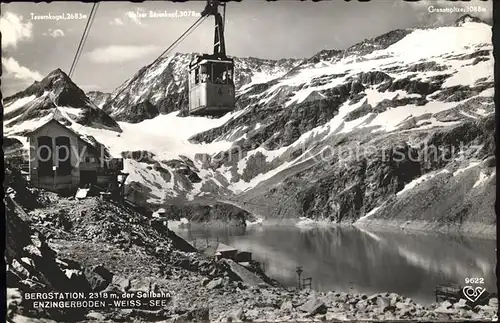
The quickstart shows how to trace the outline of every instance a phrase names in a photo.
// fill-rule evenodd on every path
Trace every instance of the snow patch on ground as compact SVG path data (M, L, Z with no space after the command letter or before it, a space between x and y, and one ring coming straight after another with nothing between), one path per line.
M309 218L304 217L300 217L298 221L294 224L295 226L300 228L305 229L320 227L330 227L334 225L331 221L325 220L313 220Z
M477 44L485 43L486 44L491 44L491 26L483 23L476 23L468 22L459 27L455 26L415 30L401 40L382 51L406 62L412 62L433 57L464 51Z
M144 184L151 190L150 194L154 195L147 202L154 203L158 203L162 201L166 196L168 191L170 193L175 192L174 181L173 174L170 181L168 183L157 171L153 170L146 169L143 163L140 163L134 160L128 159L124 159L124 172L129 173L126 183L136 182Z
M57 106L56 109L60 112L62 116L71 122L71 124L77 123L75 121L75 119L81 114L82 110L80 109L70 107L66 107L62 106L61 107Z
M252 75L252 78L250 83L244 86L247 86L255 84L260 84L269 82L274 79L280 77L285 74L285 72L273 74L274 73L263 72L259 72Z
M377 206L379 207L375 207L366 214L358 219L357 221L361 221L375 214L382 206Z
M478 179L473 186L473 188L479 187L485 184L491 177L495 176L496 172L491 173L493 174L488 174L483 171L481 171Z
M436 175L434 174L426 174L412 181L405 185L403 189L396 194L398 196L400 196L406 192L414 188L420 184L434 177Z
M260 174L253 178L250 182L246 182L242 180L232 184L227 188L236 193L241 193L254 187L259 184L259 183L271 178L277 174L293 165L293 162L286 162L281 165L266 173Z
M262 225L263 221L263 219L261 218L259 218L254 221L252 221L246 220L246 226Z
M12 127L5 127L4 129L4 133L5 135L10 137L12 135L34 130L49 121L53 118L52 114L50 114L38 119L27 120L19 124Z
M492 88L489 88L485 90L478 94L478 97L494 97L495 91L494 87L490 87Z
M427 181L442 173L450 173L450 171L444 169L440 171L435 173L426 174L419 177L406 184L403 189L395 195L400 196L406 192L416 187L422 183Z
M378 90L374 89L365 89L367 103L373 106L373 107L377 105L379 103L385 100L392 100L397 97L401 98L404 97L415 97L415 96L416 95L411 95L407 93L408 92L402 90L398 90L393 92L388 91L384 92L379 92ZM416 97L420 97L420 95L417 95Z
M485 78L490 81L494 80L493 79L493 71L494 63L491 57L490 60L481 62L475 65L463 66L457 69L457 72L445 81L442 88L449 87L460 85L468 85L472 86L478 79Z
M258 152L265 156L265 161L268 163L272 162L274 159L282 155L289 147L283 147L279 149L275 150L267 150L261 147L258 148L249 152L246 157L239 160L237 166L237 171L239 175L242 175L246 168L248 163L249 159L256 155ZM233 184L233 188L246 190L253 187L257 184L253 180L249 183L243 181ZM227 169L227 173L226 178L228 174L229 181L231 177L230 169ZM261 174L258 176L269 174L267 173Z
M192 189L187 195L187 199L189 200L193 200L197 196L206 193L202 191L202 188L203 184L210 180L219 182L214 178L214 176L213 172L208 170L203 169L199 169L198 175L202 180L201 182L197 183L193 183L192 188Z
M429 113L433 114L450 109L456 106L457 102L444 102L430 101L426 105L420 106L412 104L389 109L377 115L373 121L369 122L366 126L381 126L377 131L385 130L386 132L396 130L401 123L402 122L411 117L417 117Z
M483 108L478 108L475 112L475 113L480 115L482 116L486 116L490 114L492 112L489 112Z
M31 96L24 97L4 105L4 113L11 113L21 108L25 105L36 99L36 97L35 95L31 95Z
M234 116L234 114L229 114L219 119L212 119L201 117L177 117L178 112L174 112L166 115L160 115L155 118L146 120L142 122L133 124L121 122L119 124L123 131L119 136L116 132L101 129L97 129L85 127L82 131L90 135L94 136L97 140L110 148L113 155L118 155L123 151L146 150L151 152L158 156L160 160L176 159L179 155L183 155L193 160L195 155L199 153L205 153L210 154L229 149L232 143L225 141L220 141L207 144L197 144L189 142L189 138L198 133L220 126Z
M453 173L453 176L456 176L464 172L481 164L480 162L471 162L468 166L458 169Z

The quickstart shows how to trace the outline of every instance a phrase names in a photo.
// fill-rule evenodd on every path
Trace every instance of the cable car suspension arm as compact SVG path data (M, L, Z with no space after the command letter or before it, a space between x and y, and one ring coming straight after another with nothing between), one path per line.
M215 19L214 49L214 55L222 58L226 58L226 52L224 34L225 4L218 0L207 0L207 4L205 8L201 14L202 16L206 16L213 15ZM223 6L223 11L224 17L220 14L218 10L218 6Z

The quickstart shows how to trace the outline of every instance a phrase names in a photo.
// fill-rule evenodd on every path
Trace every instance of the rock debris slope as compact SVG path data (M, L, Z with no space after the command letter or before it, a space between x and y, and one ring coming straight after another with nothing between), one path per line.
M498 306L498 301L495 297L480 305L473 306L462 300L454 304L446 302L424 306L408 298L392 293L382 293L373 295L353 294L331 291L327 293L283 288L267 277L257 267L248 269L228 260L215 261L195 252L191 246L166 228L151 227L145 217L114 203L91 198L81 200L64 198L55 194L32 188L26 184L19 172L8 168L4 184L6 202L7 318L14 322L101 322L109 321L134 322L197 322L321 320L360 320L365 319L388 320L433 320L446 321L454 319L491 320ZM92 310L85 308L59 309L34 309L24 297L24 293L48 292L103 292L120 295L124 292L163 292L170 295L162 298L167 304L154 307L148 305L125 308L114 306Z

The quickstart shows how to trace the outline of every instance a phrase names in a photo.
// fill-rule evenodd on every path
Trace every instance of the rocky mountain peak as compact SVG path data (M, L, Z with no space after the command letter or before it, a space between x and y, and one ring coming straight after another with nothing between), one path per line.
M69 77L62 69L58 68L57 68L51 72L46 76L49 77L65 77L69 79Z
M74 100L81 101L89 100L85 96L84 91L79 88L63 70L57 68L40 81L36 81L30 86L23 91L17 93L5 99L6 102L13 101L23 97L34 95L38 98L47 92L51 93L53 97L58 97L60 94L69 93L74 97ZM83 102L80 102L81 105Z
M43 79L38 83L46 90L53 90L63 88L70 88L76 91L80 94L84 93L71 79L66 73L59 68L58 68L48 74L44 79Z
M5 109L4 120L11 127L15 127L9 131L16 131L15 126L29 120L34 121L40 120L40 122L53 113L59 114L59 119L64 119L66 124L70 124L74 122L84 125L100 128L105 128L116 131L121 131L120 127L109 115L104 112L99 110L95 104L90 100L82 89L77 86L65 72L58 68L51 72L40 81L35 82L23 91L17 93L9 97L4 100ZM57 108L68 108L73 110L57 111Z
M461 26L465 23L484 23L480 18L467 14L465 14L457 20L456 19L455 26Z

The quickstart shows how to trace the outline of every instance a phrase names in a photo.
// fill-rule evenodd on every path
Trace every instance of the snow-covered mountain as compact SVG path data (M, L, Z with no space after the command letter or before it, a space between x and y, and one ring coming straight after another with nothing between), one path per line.
M106 129L120 132L121 130L117 122L106 113L98 108L74 82L60 69L56 69L39 82L35 81L33 84L23 91L17 93L3 100L4 112L4 133L11 135L22 135L26 132L34 129L52 118L55 118L64 124L71 125L75 123L79 125L94 128Z
M113 92L109 101L102 108L117 120L134 123L153 118L159 115L180 110L187 107L188 90L187 81L187 72L189 63L196 54L177 54L166 57L142 69ZM282 75L302 61L300 60L287 59L277 60L268 60L249 57L251 58L235 58L235 84L237 88L252 83L264 82L272 78Z
M87 97L99 108L102 108L106 102L107 103L110 99L111 97L111 93L106 93L99 91L90 91L86 93Z
M219 119L178 116L178 112L186 103L186 67L191 55L178 54L146 67L114 91L103 110L118 120L123 132L118 136L110 130L82 127L84 131L109 147L112 152L126 156L125 170L129 172L129 190L134 199L148 204L161 205L186 201L209 203L220 200L236 204L261 216L286 217L305 217L333 222L355 222L360 225L384 223L398 226L411 225L419 228L440 227L445 223L459 226L459 230L482 231L493 230L495 221L493 209L495 186L493 75L493 62L490 26L473 17L464 16L452 26L401 30L395 30L370 40L366 40L347 49L323 51L306 60L267 61L256 59L237 59L238 79L238 110Z

